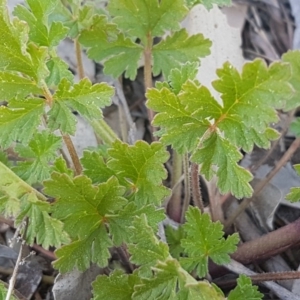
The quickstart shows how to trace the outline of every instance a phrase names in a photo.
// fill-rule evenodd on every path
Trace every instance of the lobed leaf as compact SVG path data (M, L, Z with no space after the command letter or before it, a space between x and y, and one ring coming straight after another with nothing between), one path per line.
M165 0L161 1L153 0L112 0L109 2L108 9L109 13L114 17L113 20L122 31L126 32L132 36L141 39L145 45L149 33L153 37L161 37L168 30L174 31L180 28L179 24L188 12L183 0Z
M182 30L177 31L163 40L153 47L153 75L155 76L162 72L166 79L170 73L171 69L178 68L186 62L198 62L200 57L204 57L210 54L210 48L212 43L201 34L189 36L187 31L184 29L180 29Z
M291 191L286 195L286 199L293 203L296 202L298 202L300 199L300 187L293 187L289 190ZM294 167L298 175L300 175L300 164L296 164L298 165L294 165Z
M3 148L7 148L14 141L18 141L27 144L32 137L35 132L37 127L40 123L41 117L44 111L44 99L34 98L36 99L18 100L11 100L7 106L0 106L0 143Z
M57 155L57 151L62 147L61 139L62 138L48 132L44 131L45 132L36 133L27 146L20 144L16 146L15 150L19 155L21 157L25 159L26 161L19 162L16 167L13 168L14 172L19 176L25 181L30 184L41 182L46 179L50 178L50 169L49 163L55 159Z
M252 285L251 279L248 277L242 274L237 280L237 284L236 288L231 291L228 296L228 300L229 300L249 299L254 300L259 300L263 299L263 294L258 291L258 287Z
M92 283L93 287L94 300L112 300L110 299L119 300L131 300L135 285L140 284L140 278L135 274L124 274L121 270L117 270L108 276L102 275L97 277L97 279Z
M39 201L34 193L25 195L22 200L21 212L16 220L17 223L19 223L25 218L23 217L28 217L28 224L26 232L26 241L30 246L36 241L37 244L42 245L43 248L47 249L51 246L55 247L59 247L63 244L69 242L68 236L63 230L63 223L58 220L53 218L49 215L51 208L49 203L45 201Z
M190 272L196 269L196 272L199 277L204 277L208 271L208 258L210 258L217 264L223 264L228 263L230 259L229 254L234 252L239 239L237 233L230 236L225 240L223 237L224 233L222 230L222 226L220 222L212 222L208 214L202 214L198 208L190 206L186 214L186 223L182 226L186 234L186 238L182 239L181 244L188 257L184 257L180 259L181 264Z
M140 207L146 204L159 204L169 193L168 189L162 185L162 180L168 176L163 165L170 156L161 143L155 142L150 145L143 141L138 141L132 146L129 145L120 141L116 141L113 145L113 148L108 151L108 153L111 158L106 165L115 172L117 177L126 180L134 193L134 200L138 207Z

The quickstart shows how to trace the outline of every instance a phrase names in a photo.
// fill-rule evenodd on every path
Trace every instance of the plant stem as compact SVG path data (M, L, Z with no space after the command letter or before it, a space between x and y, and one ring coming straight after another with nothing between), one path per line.
M64 134L61 132L63 139L68 150L74 166L76 175L80 175L82 172L82 167L80 161L73 143L69 135Z
M74 41L75 46L75 50L77 63L77 67L79 79L83 79L85 76L85 74L82 60L81 49L80 42L79 44L78 39L77 37Z
M204 207L202 199L201 189L199 181L199 165L195 163L192 163L191 166L191 183L193 199L194 205L198 207L201 211L203 214L204 210Z
M9 300L11 296L15 285L17 274L22 258L23 254L23 250L25 241L28 223L28 219L26 218L25 218L22 223L22 226L24 226L24 231L21 238L21 244L17 260L14 268L13 273L9 281L9 286L7 294L5 300Z
M228 218L224 225L225 229L225 230L232 225L237 217L247 208L250 203L263 189L278 172L290 159L292 155L293 155L300 145L300 138L296 138L289 148L282 157L275 167L268 175L265 179L258 184L252 196L252 198L248 198L244 200L243 201L233 215Z
M182 188L182 184L177 184L182 174L182 155L179 154L175 151L173 151L172 162L172 175L171 179L172 195L170 199L167 207L167 211L170 218L177 222L180 222L181 216L181 208Z
M185 219L185 214L188 208L190 201L190 183L189 164L189 159L188 154L185 154L184 157L183 161L185 180L185 196L182 208L181 217L181 223L184 223Z
M145 91L147 91L147 89L152 87L152 65L151 61L152 55L152 46L153 42L151 34L149 33L147 36L147 44L144 51L144 79ZM151 125L152 121L154 117L154 112L150 109L147 108L148 116L150 125ZM152 130L154 129L151 126Z
M98 120L93 120L92 119L91 124L95 132L98 136L105 144L110 145L116 140L118 139L118 137L108 124L102 119Z
M269 233L258 238L242 244L238 247L237 251L231 255L232 258L239 262L244 264L248 264L257 261L266 259L270 257L281 253L292 246L298 244L300 241L300 218L294 222L289 224Z

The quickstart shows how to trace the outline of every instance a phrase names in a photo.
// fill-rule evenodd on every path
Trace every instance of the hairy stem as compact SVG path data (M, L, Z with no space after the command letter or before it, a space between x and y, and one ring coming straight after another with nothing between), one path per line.
M185 214L188 208L190 201L190 183L189 164L189 158L187 153L186 155L185 153L183 162L184 167L185 183L185 195L183 204L182 208L181 217L181 223L184 223L185 219Z
M182 184L177 184L177 183L181 177L182 173L182 155L179 154L175 151L173 151L172 162L172 175L171 179L172 195L168 204L167 209L168 214L170 218L177 222L180 222L181 216L181 206L182 188Z
M225 229L225 230L232 225L237 217L247 208L250 203L263 189L271 180L278 172L290 159L292 155L293 155L300 145L300 138L296 138L289 148L282 157L273 170L269 173L267 177L258 184L253 194L252 198L245 199L240 205L233 215L228 218L224 225Z
M198 207L201 211L203 214L204 210L204 207L202 199L201 189L199 181L199 165L195 163L192 163L191 166L191 183L193 199L194 205Z
M147 39L147 44L144 51L144 79L145 91L147 91L147 89L152 87L152 65L151 61L152 55L152 46L153 42L151 34L148 34ZM152 121L154 117L154 113L151 109L147 108L148 115L150 126L152 122ZM152 133L153 135L153 129L151 126Z
M85 74L82 60L81 49L80 42L79 44L78 39L77 37L74 41L75 46L75 50L77 63L77 67L79 79L83 79L85 76Z
M263 260L275 255L279 254L283 252L290 247L300 243L300 219L296 220L296 221L278 229L251 241L245 243L239 246L237 250L231 257L237 261L244 264L248 264L256 261Z
M76 175L80 175L82 172L82 167L80 161L73 143L69 135L66 135L61 132L63 139L68 150L72 161L74 166Z

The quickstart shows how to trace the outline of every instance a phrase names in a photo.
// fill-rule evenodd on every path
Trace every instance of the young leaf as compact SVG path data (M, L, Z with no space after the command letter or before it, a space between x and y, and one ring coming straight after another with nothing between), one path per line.
M203 5L208 9L209 9L213 8L213 4L220 6L230 6L231 4L231 0L185 0L186 3L189 8L191 8L196 5L198 4L202 4Z
M181 245L181 240L185 237L185 233L182 226L181 226L177 229L175 229L169 225L165 227L165 232L168 244L170 249L170 253L174 258L178 259L181 255L183 253L183 249Z
M97 277L97 279L92 283L93 287L94 300L112 300L110 299L119 300L131 300L135 285L138 285L140 282L140 278L135 274L124 274L121 270L117 270L108 276L102 275Z
M123 178L128 181L129 184L134 192L135 203L140 206L150 203L159 204L165 196L169 194L168 189L162 185L162 180L166 178L167 174L163 164L168 160L169 155L161 143L155 142L150 145L143 141L138 141L135 145L131 146L120 141L116 141L113 145L113 148L108 151L109 155L111 158L107 164L108 167L115 171L118 178Z
M160 1L156 0L138 0L130 3L126 0L112 0L109 2L108 9L109 13L114 17L113 20L118 26L122 30L127 33L142 40L145 45L147 37L150 33L154 37L161 37L167 30L174 31L180 28L179 24L188 12L183 0L164 0Z
M130 259L133 263L142 266L149 274L150 267L156 265L156 263L160 261L164 261L170 257L168 245L158 240L154 233L152 229L147 223L147 219L145 213L140 217L136 217L132 224L132 233L131 242L128 247L129 252L131 255Z
M0 0L0 58L1 56L0 65L0 70L13 71L20 72L26 74L35 79L35 74L30 56L26 50L26 45L28 38L27 32L28 28L24 22L19 20L14 20L13 25L10 21L6 5L6 0Z
M28 96L30 94L42 94L42 93L41 89L37 87L36 82L27 78L20 76L20 75L9 72L0 72L0 96L2 100L4 100L8 101L14 98L24 98Z
M60 221L51 217L49 214L51 208L49 203L45 201L38 200L35 194L31 193L24 196L22 200L21 212L18 216L16 220L17 224L21 222L26 215L29 219L28 224L26 232L26 240L29 245L32 245L36 238L36 243L42 245L43 248L48 249L50 246L59 247L63 244L69 242L68 236L63 230L63 223Z
M222 230L222 226L220 222L212 222L208 214L202 214L198 208L194 207L190 207L187 212L186 215L187 222L183 226L186 236L182 241L181 244L188 257L183 257L180 261L182 264L189 272L195 269L198 276L203 277L208 273L208 258L210 258L217 264L223 264L229 262L230 259L229 254L234 252L239 239L237 233L230 236L225 240L223 237L224 233Z
M230 190L232 194L239 198L252 196L252 188L249 183L253 178L251 173L237 164L238 161L242 158L242 154L238 150L238 149L227 140L221 137L221 135L217 133L212 133L203 143L200 149L196 150L192 156L191 160L201 165L201 172L209 181L215 172L212 166L218 166L218 170L216 172L218 179L217 184L222 194Z
M11 100L8 106L0 106L0 143L3 148L7 148L13 141L17 141L21 142L25 144L30 140L35 132L37 127L40 123L41 117L43 113L44 109L44 100L36 98L37 99L30 99L21 101L19 100Z
M102 113L100 108L102 108L110 104L113 93L113 88L105 83L92 84L87 78L82 79L79 83L72 85L67 79L63 78L59 85L57 90L53 97L55 102L64 102L68 106L77 111L82 115L89 119L102 117Z
M104 61L104 72L111 75L116 78L122 74L125 70L125 77L130 78L132 81L136 77L139 59L140 59L143 50L141 46L135 43L130 39L125 37L122 33L119 33L114 24L108 23L107 18L103 16L95 16L90 30L85 30L80 34L79 41L80 43L89 48L87 53L88 53L89 58L99 61Z
M107 265L107 260L110 256L108 249L113 245L106 229L107 215L118 213L127 202L122 196L124 192L124 187L120 186L117 179L113 177L106 182L97 186L93 186L90 179L83 175L72 178L64 174L53 173L51 180L45 182L45 193L49 195L57 198L53 210L53 216L64 221L64 228L67 232L75 241L68 245L63 247L57 251L58 259L55 264L58 269L62 272L66 272L76 268L81 271L87 269L91 261L96 263L103 267Z
M49 163L54 160L57 155L57 151L61 148L61 137L59 137L44 131L40 133L36 133L32 139L27 146L20 144L17 145L15 149L19 156L27 159L23 162L19 162L17 166L13 168L17 175L30 184L42 181L50 177L50 172Z
M51 173L55 172L63 174L67 174L68 176L72 177L74 174L73 170L68 168L66 161L62 156L59 156L54 162L52 167L51 169Z
M50 72L49 76L45 80L48 87L53 88L53 87L57 87L60 82L61 82L63 78L65 78L72 83L73 81L73 77L72 73L68 70L68 64L66 63L58 57L52 57L47 63L47 68L48 68Z
M258 287L252 285L251 279L246 276L242 274L237 280L238 286L237 284L236 288L231 291L228 296L228 300L237 300L244 299L259 300L263 299L263 294L258 291Z
M298 202L300 199L300 187L293 187L289 190L291 191L286 195L286 199L293 203L294 202ZM294 165L294 167L298 175L300 175L300 164L296 164L298 165Z
M107 219L114 244L117 246L121 245L123 242L128 243L132 235L132 223L135 217L140 216L144 214L147 216L147 220L148 224L153 230L157 230L158 223L165 219L164 209L158 209L152 204L147 205L139 208L133 202L129 202L118 214L107 216Z
M30 40L40 46L52 47L58 45L60 41L66 37L69 28L63 26L62 22L49 22L48 18L57 5L58 0L52 0L48 1L42 0L26 0L26 3L31 10L22 5L17 5L14 10L13 14L28 24L30 29L29 34Z
M190 37L185 29L181 29L181 30L174 33L173 35L169 36L153 47L153 75L155 76L162 72L166 79L170 73L171 69L175 68L179 68L182 64L188 61L191 62L198 62L200 57L204 57L210 54L210 50L209 49L212 43L201 34L197 34Z

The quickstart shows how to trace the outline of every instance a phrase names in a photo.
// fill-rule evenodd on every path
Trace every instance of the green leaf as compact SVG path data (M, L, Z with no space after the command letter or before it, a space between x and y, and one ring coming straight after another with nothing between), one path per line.
M8 106L0 106L0 143L3 148L7 148L13 141L17 141L21 142L25 144L29 142L35 132L37 127L40 123L42 115L44 111L44 100L36 98L37 99L29 99L21 101L19 100L11 100Z
M179 24L188 12L183 0L165 0L161 1L155 0L144 0L130 1L130 3L126 0L112 0L109 2L108 9L109 13L114 17L113 20L118 26L122 30L127 33L142 40L146 45L146 40L149 33L153 37L161 37L168 30L177 30L180 28Z
M40 46L52 47L58 45L60 41L66 37L69 28L63 26L63 24L59 22L49 22L48 18L57 5L58 1L56 0L47 1L43 0L27 0L26 3L31 10L27 9L24 5L17 5L14 10L13 14L28 24L30 29L29 34L30 40Z
M185 237L185 233L182 226L181 226L177 229L175 229L169 225L165 227L165 232L167 240L167 242L169 246L172 257L179 259L179 258L183 252L183 249L181 245L181 240Z
M42 92L40 88L38 88L35 82L31 80L16 74L9 72L0 72L0 96L2 100L10 101L13 98L24 98L28 96L30 94L42 94Z
M0 299L6 299L6 296L8 292L8 288L5 286L4 282L0 281ZM16 300L20 298L16 298L13 293L10 298L10 300Z
M162 72L166 79L170 73L171 69L176 68L180 68L181 65L187 61L192 62L198 62L200 57L204 57L210 54L210 50L209 49L212 43L201 34L197 34L190 37L185 29L181 29L170 36L167 36L165 40L163 40L159 43L153 47L153 75L155 76Z
M72 177L74 174L73 170L68 168L66 161L62 156L59 156L54 162L52 167L51 169L51 173L55 172L63 174L67 174L68 176Z
M83 173L91 179L93 183L101 183L106 181L112 176L117 174L112 169L108 168L101 154L96 152L84 151L83 156L81 159L82 167L83 165L84 169Z
M142 54L143 47L135 43L130 39L125 37L122 33L119 33L114 24L108 23L106 16L94 16L93 23L89 30L84 30L80 35L79 42L88 48L88 57L99 62L104 60L104 72L116 78L122 74L125 70L125 77L129 78L133 81L136 77L139 60Z
M108 249L113 245L106 227L109 215L117 214L128 201L122 197L125 189L119 185L118 181L114 176L106 182L93 187L90 179L83 175L71 178L65 174L53 173L51 180L44 182L45 189L45 193L53 197L57 198L53 208L53 216L64 222L64 228L69 235L75 240L70 244L61 248L57 252L58 259L54 265L61 270L59 272L66 272L76 268L81 271L85 270L89 266L90 262L94 262L103 267L107 265L107 260L110 256Z
M129 243L132 233L132 223L135 217L140 216L144 214L147 216L147 220L148 224L153 230L157 230L159 222L163 221L165 218L164 209L158 209L153 205L148 205L138 208L133 202L129 202L118 214L107 216L107 220L109 224L110 232L111 232L113 241L116 246L120 246L123 243Z
M208 9L214 8L213 7L214 4L220 6L230 6L231 4L231 0L185 0L186 4L189 8L191 8L196 5L198 4L202 4L203 5Z
M108 259L110 258L110 253L108 248L112 247L112 243L108 235L104 224L101 224L91 232L85 235L86 237L83 239L76 240L70 244L62 247L55 252L58 258L53 264L55 268L59 270L60 273L65 273L70 271L76 269L80 271L84 271L89 268L91 262L96 263L101 267L106 267L108 263Z
M92 85L89 79L85 78L78 83L73 85L65 78L63 78L59 85L57 90L54 95L53 98L55 102L63 102L69 107L79 112L80 114L89 119L98 118L102 118L102 113L100 108L102 108L110 104L113 93L113 88L105 83L99 83Z
M246 276L242 274L237 280L238 286L237 284L236 288L229 293L228 300L237 300L244 299L259 300L263 299L263 294L258 291L258 287L252 285L251 279Z
M50 172L49 163L55 159L57 155L57 151L62 147L61 139L62 138L48 132L44 131L45 132L36 133L32 139L27 146L21 145L23 144L18 144L15 149L19 156L27 160L24 162L19 162L17 166L13 168L17 175L30 184L41 182L46 179L50 178Z
M300 80L300 52L299 50L295 50L293 51L289 51L282 56L282 60L289 63L291 68L292 74L292 75L289 81L295 91L293 96L288 102L287 100L287 105L285 106L285 110L287 111L291 110L300 106L300 88L299 84Z
M0 163L0 212L4 213L5 216L13 217L17 217L20 212L21 199L29 193L35 193L40 200L46 201L47 199L41 194L35 190L30 186L19 178L16 174L1 162Z
M47 68L49 69L50 73L48 77L46 79L46 83L49 88L57 87L58 85L62 80L64 78L71 82L72 84L73 80L73 76L72 74L68 69L68 64L63 61L58 57L52 57L47 63Z
M198 208L190 206L186 214L186 222L183 227L187 237L182 240L181 244L185 252L188 256L181 259L180 261L182 264L189 272L195 269L199 277L204 277L208 271L208 258L210 258L217 264L223 264L228 263L230 259L229 254L233 253L236 249L236 246L239 240L238 235L234 234L230 236L225 240L223 237L224 233L222 230L223 225L219 222L212 222L208 214L202 214Z
M201 164L201 172L209 181L216 172L218 179L217 184L221 192L225 193L229 191L238 198L249 197L252 195L252 188L249 183L252 179L251 173L237 164L238 161L242 158L242 154L238 150L238 149L227 140L223 138L218 133L213 133L204 141L201 148L195 151L191 159L194 162ZM218 166L218 170L215 172L212 166Z
M112 300L110 299L119 300L132 300L132 295L134 291L134 286L140 283L140 278L135 274L124 274L121 270L117 270L108 276L102 275L97 277L97 279L92 283L93 287L94 300Z
M163 242L158 240L153 231L151 227L148 225L146 215L144 214L139 217L135 217L131 227L132 233L131 242L128 247L129 252L131 256L130 260L135 264L143 267L143 272L151 273L150 267L156 265L156 263L160 261L164 261L170 257L168 245Z
M291 191L286 195L286 199L293 203L296 202L298 202L300 199L300 187L293 187L289 190ZM296 164L298 165L294 165L294 167L298 175L300 175L300 164Z
M132 299L137 300L159 299L170 300L176 299L176 293L178 278L178 270L180 267L179 263L176 260L170 259L165 262L157 264L154 270L156 275L150 279L143 279L141 284L136 286L135 291Z
M15 71L23 73L35 79L35 73L30 55L26 52L28 37L28 28L26 24L22 21L15 19L11 24L9 17L7 9L5 0L0 0L0 58L1 56L0 65L0 70Z
M22 201L21 212L16 220L17 224L21 222L26 216L29 218L28 224L26 232L26 241L29 245L33 245L36 238L36 243L43 246L43 248L48 249L49 246L60 247L61 244L69 242L69 239L67 235L63 230L63 223L60 221L49 216L51 207L49 203L45 201L38 200L35 194L31 193L23 197Z
M108 151L109 155L111 158L107 164L108 167L115 171L118 178L122 178L126 180L134 193L134 197L135 203L139 206L151 203L160 204L163 198L167 196L169 192L167 188L162 185L162 180L167 178L167 174L163 164L169 159L169 154L161 143L155 142L150 145L143 141L138 141L132 146L129 145L120 141L116 141L113 145L113 148Z

